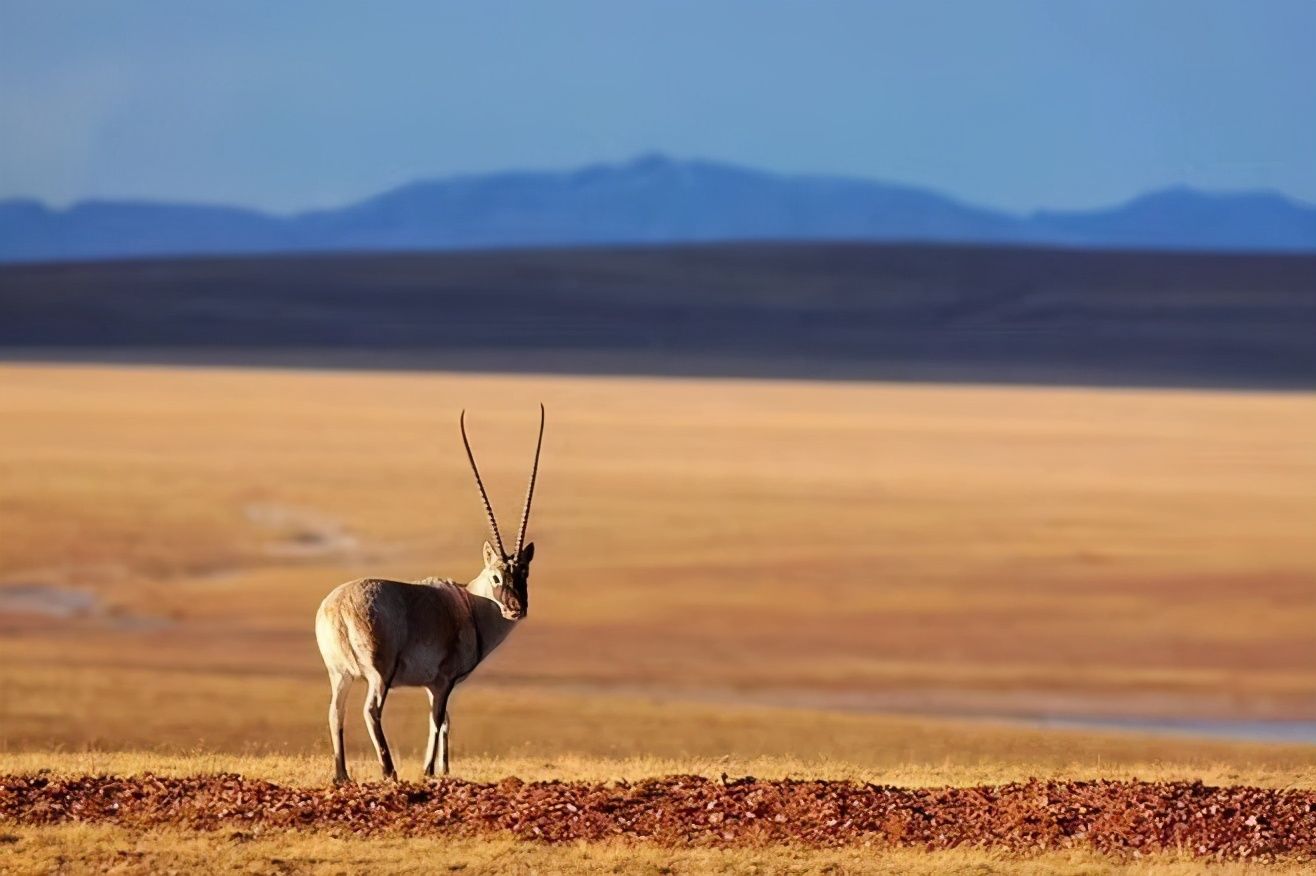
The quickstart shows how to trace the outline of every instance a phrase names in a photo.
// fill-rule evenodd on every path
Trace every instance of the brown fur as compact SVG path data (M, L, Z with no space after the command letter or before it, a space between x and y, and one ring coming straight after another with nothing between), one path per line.
M427 578L414 583L377 579L359 579L337 587L322 603L319 616L326 619L340 641L350 645L337 651L347 659L337 664L354 677L367 677L367 666L389 684L424 686L468 675L478 661L472 604L466 590L449 579ZM438 660L408 659L407 654L414 650Z

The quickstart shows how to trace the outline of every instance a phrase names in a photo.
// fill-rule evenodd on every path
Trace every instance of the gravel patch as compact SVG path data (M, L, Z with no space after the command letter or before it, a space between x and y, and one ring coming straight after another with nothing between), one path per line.
M674 776L631 783L524 782L513 778L490 784L448 779L422 784L357 784L320 788L289 787L229 774L183 778L90 776L59 778L34 775L0 777L0 820L26 825L100 821L135 827L175 826L196 829L325 829L348 833L421 835L509 833L527 839L553 843L630 839L672 846L753 846L791 844L812 847L866 846L941 849L972 845L1026 854L1083 847L1121 858L1171 851L1206 858L1239 860L1316 859L1316 791L1207 786L1199 782L1039 781L972 788L911 789L849 782L739 779Z

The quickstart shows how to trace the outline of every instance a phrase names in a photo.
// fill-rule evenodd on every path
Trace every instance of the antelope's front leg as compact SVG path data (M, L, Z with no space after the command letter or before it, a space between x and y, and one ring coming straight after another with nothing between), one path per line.
M440 729L440 752L441 774L445 776L449 775L449 752L448 743L449 737L450 717L449 712L445 709L442 722Z
M427 688L430 704L430 720L429 737L424 772L427 777L435 776L435 763L437 758L443 775L448 775L448 727L447 704L451 690L451 684L432 685Z

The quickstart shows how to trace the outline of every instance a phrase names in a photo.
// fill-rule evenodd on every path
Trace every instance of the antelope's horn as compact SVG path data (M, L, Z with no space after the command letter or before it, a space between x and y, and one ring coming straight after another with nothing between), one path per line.
M504 547L493 510L474 457L466 432L464 424L465 411L462 410L459 421L463 442L488 519L490 530L501 556L507 557L507 553Z
M533 464L529 479L525 501L516 543L515 557L519 557L523 547L530 513L544 431L545 415L544 405L540 403L541 419Z

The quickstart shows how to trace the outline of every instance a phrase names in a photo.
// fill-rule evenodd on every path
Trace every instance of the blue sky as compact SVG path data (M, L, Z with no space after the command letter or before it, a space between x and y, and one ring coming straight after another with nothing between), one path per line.
M419 178L511 168L563 168L651 151L740 162L772 170L852 175L932 187L967 200L1013 210L1114 204L1144 190L1180 183L1211 189L1273 189L1316 203L1316 2L924 0L920 2L640 2L245 2L0 0L0 197L31 196L59 204L90 197L130 197L242 204L283 211L338 204Z

